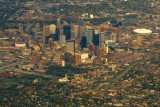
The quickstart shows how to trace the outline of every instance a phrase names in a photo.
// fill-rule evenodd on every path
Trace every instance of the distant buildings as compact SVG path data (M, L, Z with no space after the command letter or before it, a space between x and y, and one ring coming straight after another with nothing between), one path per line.
M72 39L71 38L71 26L69 25L64 25L63 28L64 32L63 30L63 34L66 36L66 40Z
M61 19L59 18L57 18L57 28L61 28Z
M66 43L66 52L70 53L74 55L75 55L75 40L67 40Z
M45 46L46 42L46 36L49 36L50 34L50 26L43 26L43 43Z

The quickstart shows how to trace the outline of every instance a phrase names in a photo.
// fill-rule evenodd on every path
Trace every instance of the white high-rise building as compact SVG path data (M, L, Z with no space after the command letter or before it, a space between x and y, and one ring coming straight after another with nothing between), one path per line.
M56 32L56 25L52 24L50 26L50 34L55 34Z

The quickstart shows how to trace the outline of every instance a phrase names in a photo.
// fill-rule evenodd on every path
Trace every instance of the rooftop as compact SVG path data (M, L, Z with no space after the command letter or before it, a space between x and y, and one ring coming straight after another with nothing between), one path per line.
M152 33L152 31L148 29L137 29L133 30L134 33L141 34L148 34Z

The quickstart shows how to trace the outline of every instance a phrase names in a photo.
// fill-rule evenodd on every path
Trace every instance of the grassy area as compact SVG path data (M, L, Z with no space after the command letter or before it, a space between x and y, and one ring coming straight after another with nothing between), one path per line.
M87 73L88 69L89 70L91 69L83 68L79 68L68 66L63 67L59 66L49 66L47 71L46 72L47 74L56 76L63 77L66 75L64 74L73 75L77 73Z
M30 75L26 75L21 77L17 77L13 80L16 81L22 81L33 80L37 78L42 78L40 76Z
M109 18L111 17L107 18L100 18L88 19L84 19L84 21L88 21L94 25L98 25L110 20L112 24L113 23L117 23L115 19L113 18Z
M13 82L5 82L2 84L8 87L10 87L19 85L19 83Z

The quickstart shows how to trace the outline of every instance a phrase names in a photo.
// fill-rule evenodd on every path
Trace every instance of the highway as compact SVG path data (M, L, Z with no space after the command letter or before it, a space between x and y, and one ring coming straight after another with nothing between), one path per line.
M30 24L29 22L25 30L26 33L30 32L30 28L32 27L34 23Z
M118 81L119 80L124 76L130 71L131 67L128 67L125 71L114 79L111 80L111 81L104 83L100 83L99 86L97 86L95 90L97 90L101 87L105 85L106 86L110 86L111 85ZM144 59L140 59L142 60L137 61L133 64L131 65L133 66L137 65L141 62L145 60ZM112 83L112 84L111 84L111 83Z
M6 71L5 70L5 69L18 64L20 63L24 63L26 61L22 60L24 61L16 62L11 64L5 65L1 67L0 68L0 72Z
M29 71L24 71L20 69L14 69L14 72L26 74L30 75L34 75L41 76L47 78L53 79L54 80L58 80L59 78L60 77L52 76L47 74L39 73L41 72ZM5 71L5 69L9 68L10 67L14 66L21 63L22 63L26 62L24 60L22 61L16 62L11 64L5 65L1 67L0 66L0 71L1 73Z
M121 74L114 79L108 82L104 83L100 83L99 86L97 86L95 90L97 90L101 87L105 85L109 86L109 84L110 86L112 82L113 83L117 81L127 74L129 72L130 68L129 68L126 70Z

